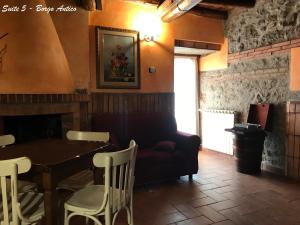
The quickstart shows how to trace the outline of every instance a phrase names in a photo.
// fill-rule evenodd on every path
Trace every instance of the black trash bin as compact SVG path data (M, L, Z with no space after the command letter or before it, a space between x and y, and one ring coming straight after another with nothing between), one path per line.
M271 110L271 105L267 104L258 104L256 105L252 104L251 103L247 121L249 123L243 124L236 124L234 128L229 129L225 129L225 130L233 133L233 145L234 155L236 160L237 170L240 172L250 174L256 174L261 172L261 168L262 154L264 147L264 143L266 135L266 130L270 132L271 124L270 118Z
M234 155L236 160L237 170L242 173L252 174L256 174L261 172L261 168L262 154L264 147L264 143L266 135L265 131L260 128L250 130L246 129L236 128L229 129L225 130L233 133L233 145Z

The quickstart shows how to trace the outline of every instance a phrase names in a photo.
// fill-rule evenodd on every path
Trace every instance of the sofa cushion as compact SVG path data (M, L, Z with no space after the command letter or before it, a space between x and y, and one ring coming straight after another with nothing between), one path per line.
M161 141L157 143L153 148L154 151L165 152L170 152L170 153L174 152L176 147L176 143L173 141Z

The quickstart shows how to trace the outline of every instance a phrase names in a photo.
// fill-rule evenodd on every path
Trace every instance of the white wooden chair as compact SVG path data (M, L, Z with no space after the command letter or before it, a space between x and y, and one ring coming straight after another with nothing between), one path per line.
M93 183L93 172L90 170L85 170L76 174L65 179L58 184L58 189L68 190L73 192ZM100 132L78 131L68 131L66 135L67 139L70 140L86 141L101 142L107 143L108 142L110 137L109 132Z
M15 141L15 139L13 135L3 135L1 136L0 137L0 148L4 148L6 146L14 143Z
M135 162L137 147L136 143L132 140L128 149L116 152L104 153L96 153L93 159L93 162L96 167L104 168L104 185L90 185L74 193L72 197L65 203L65 225L68 225L71 218L77 215L83 216L87 218L87 223L90 218L96 225L102 225L102 224L98 217L103 215L105 220L105 225L114 225L116 219L121 209L125 209L127 213L127 220L128 224L133 225L133 208L132 204L133 196L134 172Z
M31 191L36 189L36 184L31 182L25 181L19 181L18 184L18 191L20 192L24 192ZM4 149L7 145L10 145L14 143L15 142L15 138L14 136L9 134L10 135L1 135L0 138L0 149ZM10 181L11 180L7 179L7 182L10 183ZM9 185L8 189L8 191L10 187Z
M17 185L18 184L17 175L28 172L31 167L31 163L30 159L25 157L24 157L14 159L0 161L1 192L0 224L3 225L36 224L41 219L44 214L43 195L38 193L33 192L29 192L23 193L18 194L18 190ZM8 191L8 185L10 186L10 191ZM9 185L6 180L10 180Z
M66 135L68 140L75 140L88 141L103 142L107 143L109 140L109 136L110 138L109 132L98 132L80 131L68 131Z

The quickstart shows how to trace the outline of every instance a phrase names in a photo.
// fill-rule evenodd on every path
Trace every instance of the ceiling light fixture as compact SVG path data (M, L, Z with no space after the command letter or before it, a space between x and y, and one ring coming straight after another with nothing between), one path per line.
M160 15L163 22L169 22L179 17L187 12L192 8L202 1L203 0L166 0L159 6L158 10L159 14Z

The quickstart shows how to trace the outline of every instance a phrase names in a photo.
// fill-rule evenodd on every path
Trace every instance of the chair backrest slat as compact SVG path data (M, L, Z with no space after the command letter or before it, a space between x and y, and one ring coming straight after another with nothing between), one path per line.
M15 139L13 135L3 135L1 136L0 137L0 148L4 148L6 146L14 143L15 141Z
M117 170L116 166L111 167L113 168L112 182L112 186L113 190L115 190L117 186L117 181L116 183L117 175ZM113 210L116 210L116 206L114 201L112 200L116 197L113 195L117 194L113 191L111 191L111 195Z
M1 175L1 181L2 197L2 207L3 223L5 224L9 224L9 216L8 201L7 190L6 177L2 177Z
M72 140L89 141L95 141L95 142L99 141L107 143L109 140L110 135L109 132L98 132L80 131L74 131L70 130L72 131L68 131L66 135L67 137L67 139Z
M126 187L123 186L124 176L124 167L126 167L126 164L121 164L123 165L120 165L119 179L118 184L119 184L118 195L118 199L119 203L118 201L119 208L120 210L120 206L122 205L123 198L122 200L122 193L126 191L122 191L127 189L126 188Z
M1 182L2 204L2 209L0 213L2 215L2 219L1 224L9 224L18 225L19 221L17 209L18 201L17 178L17 174L25 173L29 171L31 167L31 162L29 158L25 157L15 158L17 159L4 160L0 161L0 172ZM7 185L11 186L9 192ZM6 183L9 179L10 183Z
M129 200L132 195L132 191L134 179L134 169L137 146L134 141L131 141L129 148L121 151L116 152L96 153L93 159L93 162L96 167L107 168L107 158L111 159L111 173L108 175L106 172L105 175L110 177L105 177L105 191L109 191L109 198L110 206L113 211L119 210L124 207Z

